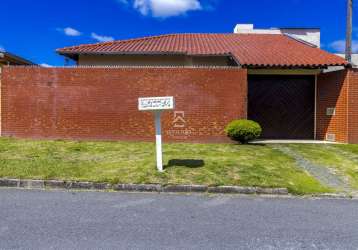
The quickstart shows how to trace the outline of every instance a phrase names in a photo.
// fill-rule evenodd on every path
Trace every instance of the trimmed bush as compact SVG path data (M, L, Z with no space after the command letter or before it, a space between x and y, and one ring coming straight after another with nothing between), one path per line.
M257 122L249 120L235 120L231 122L230 122L225 129L226 134L233 140L237 141L243 144L247 144L250 141L256 139L260 137L262 132L262 128L261 127Z

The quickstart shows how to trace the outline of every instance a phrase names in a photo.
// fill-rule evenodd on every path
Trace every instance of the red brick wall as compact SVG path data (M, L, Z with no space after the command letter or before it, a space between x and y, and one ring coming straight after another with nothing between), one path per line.
M358 143L358 69L349 69L344 71L333 72L326 74L322 74L318 77L317 90L317 139L325 139L327 133L331 133L336 135L336 141L350 143ZM336 115L332 116L326 116L326 107L336 107Z
M317 110L316 117L317 127L316 138L320 140L326 139L326 134L335 134L336 138L336 141L343 142L348 142L347 119L347 107L348 95L347 97L348 84L347 71L338 71L319 75L317 81ZM331 107L336 109L336 114L333 116L326 116L326 109Z
M358 69L353 69L349 70L349 91L348 112L348 132L349 136L348 141L351 143L358 143Z
M163 116L163 133L166 140L177 141L218 142L227 140L223 130L226 124L233 119L246 118L247 102L247 70L235 69L153 68L44 68L22 67L7 67L3 69L2 84L2 135L26 138L96 139L103 140L152 140L154 136L154 125L152 113L146 112L138 112L137 107L137 98L152 96L174 96L176 101L176 112L184 112L185 123L173 124L174 112L166 112Z

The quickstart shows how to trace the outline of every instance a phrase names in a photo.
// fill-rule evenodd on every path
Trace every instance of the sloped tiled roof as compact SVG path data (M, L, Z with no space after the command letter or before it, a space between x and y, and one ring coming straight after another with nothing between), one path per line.
M240 65L250 67L315 67L338 66L344 66L348 64L345 60L335 55L292 38L285 35L275 34L172 34L166 35L147 37L134 39L83 45L62 48L57 50L59 54L67 56L75 56L81 54L174 54L197 55L231 55Z
M11 53L4 50L0 50L0 64L2 63L6 64L15 65L34 65L36 64L26 59Z

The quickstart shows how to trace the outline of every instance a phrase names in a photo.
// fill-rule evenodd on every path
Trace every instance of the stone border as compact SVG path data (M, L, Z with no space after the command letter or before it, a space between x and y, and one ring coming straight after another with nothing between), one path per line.
M338 193L322 193L324 194L320 194L312 195L313 198L332 199L358 199L358 197L357 195L353 195Z
M204 185L175 185L167 184L169 185L153 184L118 184L100 183L76 181L46 180L11 179L0 178L0 187L34 189L56 189L79 190L96 190L101 191L106 190L121 191L144 192L155 192L192 193L202 193L225 194L255 194L278 195L289 195L287 188L268 188L252 187L230 186L216 186L211 187Z
M170 184L166 185L156 184L118 184L102 183L79 181L46 180L13 179L0 178L0 187L10 188L31 189L75 190L109 191L141 192L155 192L159 193L163 192L172 193L197 193L220 194L234 194L257 195L268 195L289 197L293 197L289 193L287 188L268 188L254 187L232 186L217 186L195 185L174 185ZM326 193L324 194L316 194L301 196L304 197L312 198L341 199L351 199L358 200L358 194L351 195L344 193Z

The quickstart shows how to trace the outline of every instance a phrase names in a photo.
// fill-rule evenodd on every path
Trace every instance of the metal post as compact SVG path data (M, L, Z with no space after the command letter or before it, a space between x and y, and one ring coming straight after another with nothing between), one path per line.
M351 61L352 51L352 16L353 4L353 0L347 0L347 18L346 37L346 42L345 59L349 62L353 62Z
M159 111L155 112L155 121L156 139L156 152L157 164L157 168L159 172L163 172L162 153L162 144L161 125L161 113L162 112Z

